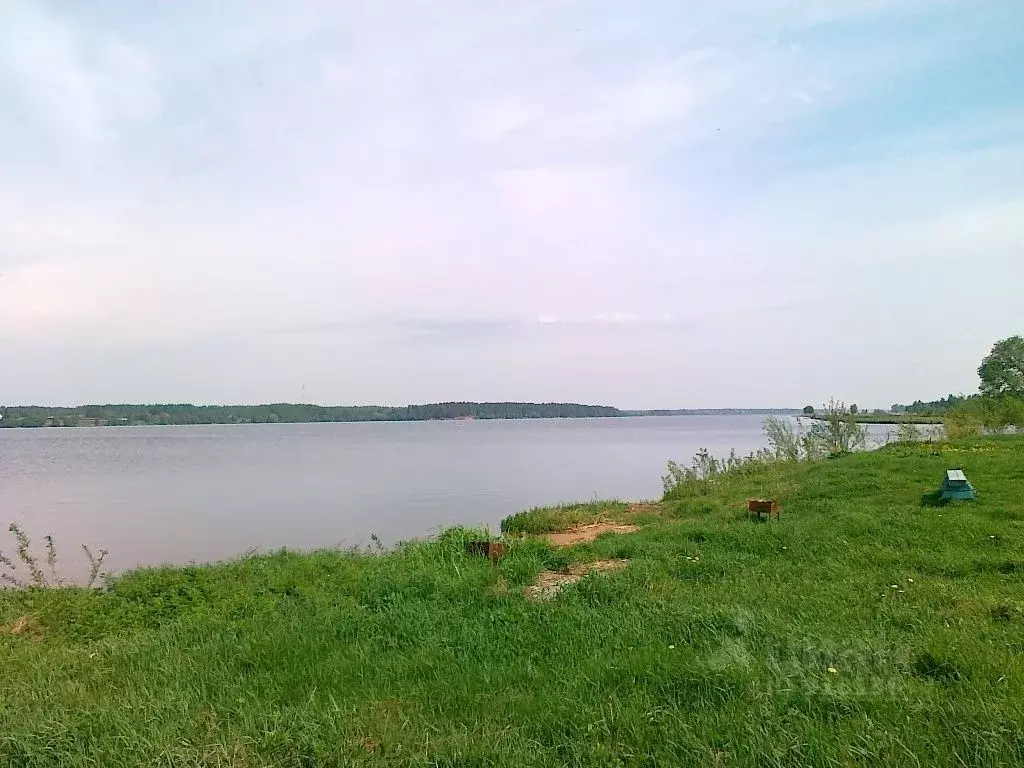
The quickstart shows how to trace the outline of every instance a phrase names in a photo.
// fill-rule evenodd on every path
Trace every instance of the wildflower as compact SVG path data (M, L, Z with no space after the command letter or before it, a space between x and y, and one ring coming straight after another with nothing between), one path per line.
M838 670L835 668L831 666L827 668L827 672L831 674L838 674Z
M673 650L675 649L675 645L673 644L674 645L670 645L667 647L671 650Z
M908 578L907 581L910 583L914 583L914 580L912 578Z

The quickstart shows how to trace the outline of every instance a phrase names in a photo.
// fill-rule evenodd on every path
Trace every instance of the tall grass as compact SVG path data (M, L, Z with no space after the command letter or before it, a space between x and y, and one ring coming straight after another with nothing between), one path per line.
M540 534L562 530L580 525L606 520L616 520L629 510L629 505L619 501L593 501L557 505L552 507L538 507L515 514L504 519L501 523L501 532L506 533Z
M671 460L667 464L667 471L662 480L666 497L683 495L697 490L706 495L714 484L722 482L730 477L756 475L770 478L773 466L781 463L813 461L826 457L834 457L858 450L865 450L869 444L867 428L856 422L856 406L849 407L833 399L818 412L822 418L806 430L800 421L787 418L767 417L762 425L768 446L746 456L738 456L734 450L725 459L712 456L706 448L699 448L688 467Z

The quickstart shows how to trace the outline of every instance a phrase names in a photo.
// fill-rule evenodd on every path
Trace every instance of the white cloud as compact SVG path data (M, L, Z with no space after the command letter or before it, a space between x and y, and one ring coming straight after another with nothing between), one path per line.
M117 151L111 145L128 125L153 118L159 113L161 105L153 63L144 52L110 34L91 36L41 4L17 3L6 9L5 32L0 30L0 83L6 78L8 89L31 108L31 118L36 128L52 135L60 149L84 164L94 163L102 150Z
M466 358L485 360L518 398L542 397L553 367L601 367L612 353L647 375L604 379L592 399L639 400L632 387L646 387L652 406L729 396L725 385L695 381L690 361L700 354L768 360L772 342L804 382L824 381L841 359L804 372L799 346L835 338L884 342L859 316L861 298L912 334L923 333L910 309L891 309L894 288L866 292L880 272L911 278L930 264L968 262L1013 274L1020 237L1020 105L988 105L945 122L906 120L898 132L870 119L893 107L878 92L923 99L915 80L957 88L941 78L972 39L968 23L940 32L945 17L923 0L785 1L621 5L533 0L505 7L453 0L439 3L175 3L118 9L21 3L4 8L0 31L0 138L8 152L0 172L0 333L9 344L97 345L122 362L125 349L142 360L161 344L207 366L223 350L215 391L255 397L254 382L282 383L285 369L319 371L325 400L376 400L375 388L409 387L399 400L414 400L459 384ZM1000 307L979 298L961 299L983 318L976 335L995 333ZM43 379L30 370L8 375L8 390L30 397ZM360 370L358 392L330 388L344 378L341 360ZM768 385L735 381L732 370L716 375L737 393ZM408 360L439 372L395 377ZM970 5L946 2L944 9L980 23ZM383 348L411 337L424 349L395 351ZM141 367L135 374L140 398L150 378ZM65 375L67 398L77 399L74 379Z
M491 101L471 108L466 119L466 133L473 140L483 142L493 142L501 140L509 134L527 125L534 116L533 112L522 103L513 100Z

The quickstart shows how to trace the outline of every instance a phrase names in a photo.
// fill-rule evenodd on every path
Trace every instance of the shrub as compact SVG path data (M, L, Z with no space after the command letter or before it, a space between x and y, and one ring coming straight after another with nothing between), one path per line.
M794 426L794 421L786 418L768 417L763 423L763 427L768 443L769 449L776 460L799 461L808 457L807 435L799 425Z
M666 494L680 487L691 486L699 488L704 495L708 492L717 475L721 473L723 469L719 460L715 457L705 448L700 448L693 458L689 468L670 460L667 465L667 473L662 479L664 490Z
M815 422L810 429L807 442L808 447L813 446L818 452L831 455L846 453L867 447L867 429L856 422L854 413L841 402L833 400L824 406L824 419Z
M693 458L689 467L670 460L667 465L667 474L662 477L665 498L695 495L707 495L715 483L735 477L753 476L761 473L779 460L772 451L765 449L741 457L733 449L725 459L716 458L702 447Z
M984 425L981 419L972 414L965 411L953 411L944 420L944 426L945 434L948 439L954 439L970 437L979 435L983 432Z

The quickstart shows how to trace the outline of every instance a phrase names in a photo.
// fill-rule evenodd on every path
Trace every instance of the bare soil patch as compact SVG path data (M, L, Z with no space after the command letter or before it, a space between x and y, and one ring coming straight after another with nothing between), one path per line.
M631 533L640 529L635 525L600 522L572 528L566 531L546 534L542 537L553 546L563 547L592 541L605 533Z
M601 560L588 563L580 563L571 565L567 572L543 571L538 577L537 583L525 588L524 594L527 598L537 600L547 600L557 596L566 585L576 583L588 574L609 572L624 569L629 563L628 559L615 559L613 560Z

